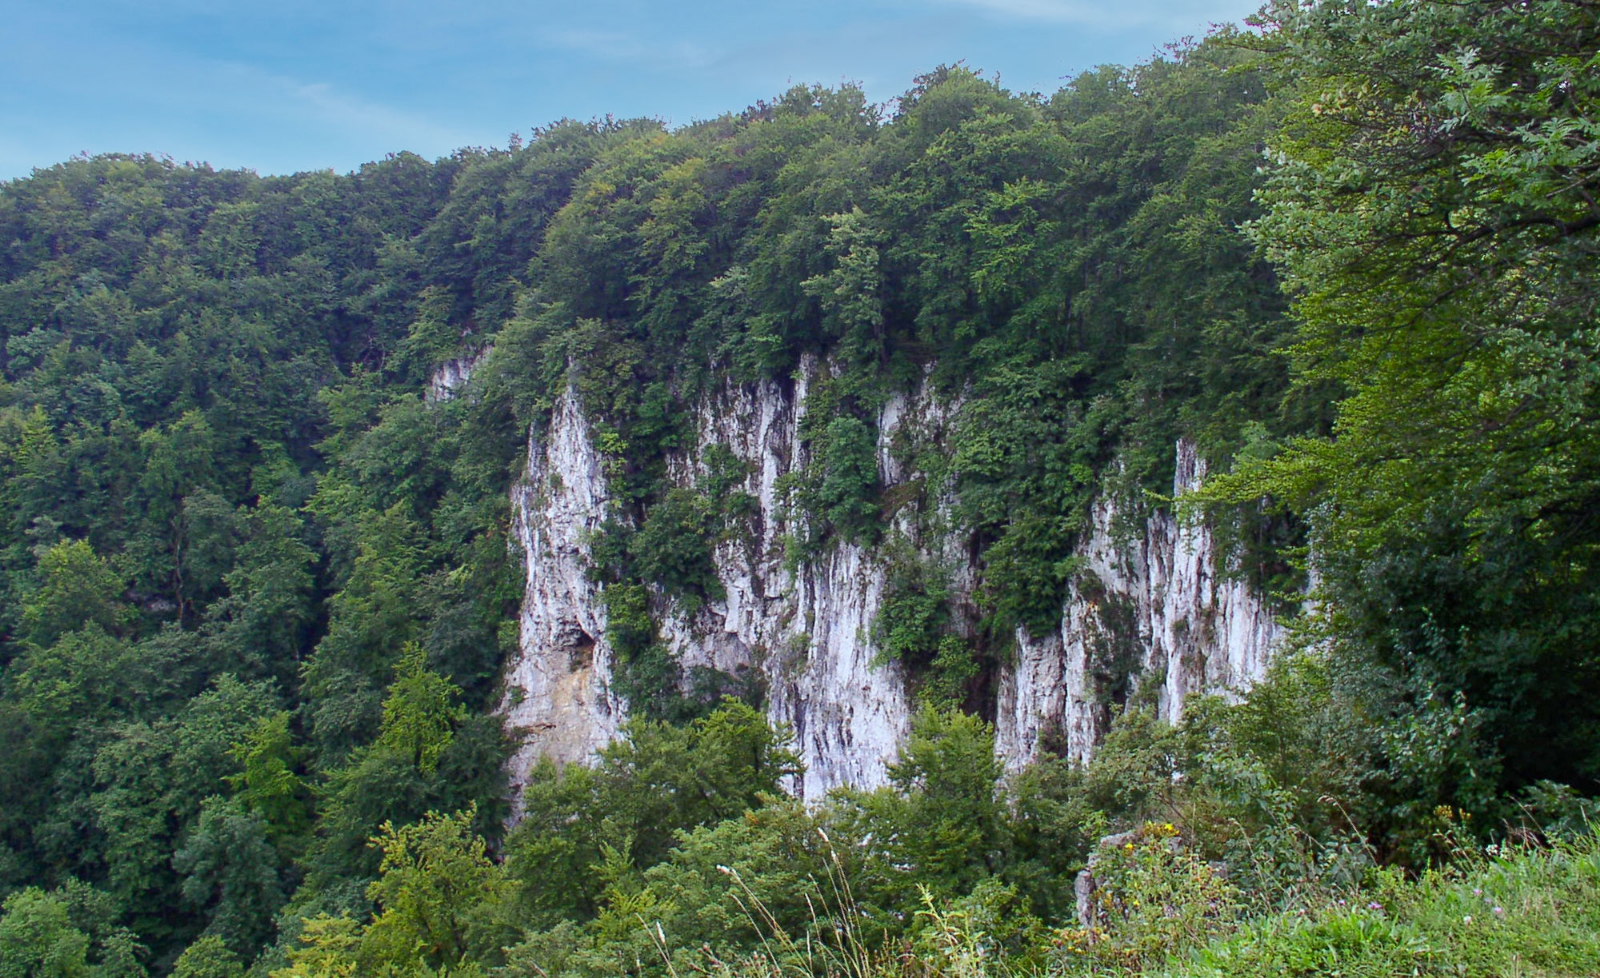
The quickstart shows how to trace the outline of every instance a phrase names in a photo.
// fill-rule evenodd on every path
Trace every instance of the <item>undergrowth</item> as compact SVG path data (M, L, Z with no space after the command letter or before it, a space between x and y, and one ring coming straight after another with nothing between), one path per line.
M942 905L929 895L908 938L876 946L857 923L867 913L856 904L836 853L814 893L830 895L833 904L816 906L806 933L789 933L736 871L724 870L751 927L762 935L758 947L738 959L673 946L670 932L641 916L638 921L668 974L676 978L698 973L743 978L818 975L839 978L918 975L970 978L1083 975L1221 978L1270 975L1387 978L1391 976L1592 976L1600 973L1600 833L1547 845L1530 844L1459 851L1449 866L1410 877L1395 869L1372 870L1361 883L1305 895L1298 907L1266 913L1252 912L1259 904L1228 880L1225 870L1178 844L1173 825L1150 823L1104 852L1089 926L1021 928L986 903L981 893Z

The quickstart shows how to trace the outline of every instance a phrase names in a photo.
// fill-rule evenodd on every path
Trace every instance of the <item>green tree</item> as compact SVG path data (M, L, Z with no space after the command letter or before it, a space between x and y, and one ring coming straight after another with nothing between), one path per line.
M145 950L127 929L116 925L106 895L72 879L66 885L48 893L32 886L15 892L6 899L0 919L0 972L18 978L145 978L146 971L141 961Z
M288 953L289 965L270 972L271 978L350 978L357 974L361 926L358 922L348 917L332 917L325 914L306 920L296 947Z
M837 845L827 842L826 816L808 811L804 803L792 798L777 798L742 818L728 819L685 832L667 860L642 874L656 901L656 916L677 947L711 946L719 953L735 953L758 942L765 932L745 910L758 899L766 921L775 920L792 938L812 933L819 944L833 940L832 930L848 910L838 905L841 887L857 882L846 876L856 870L855 854L842 837Z
M245 738L232 746L231 754L241 771L227 778L247 811L256 814L264 821L268 834L278 846L292 845L305 834L309 826L309 788L296 772L305 752L293 745L289 728L290 713L281 711L261 719Z
M1310 518L1325 611L1316 620L1343 655L1395 679L1370 686L1370 709L1413 731L1386 750L1395 795L1487 811L1492 793L1544 778L1582 782L1600 769L1600 715L1593 708L1600 678L1594 514L1600 511L1600 469L1596 469L1600 376L1592 335L1600 299L1592 266L1600 225L1594 202L1600 171L1593 123L1600 24L1588 4L1549 0L1520 6L1488 2L1273 5L1264 21L1291 99L1253 235L1282 270L1301 327L1291 350L1298 387L1341 392L1331 435L1292 441L1282 453L1217 481L1209 499L1271 496ZM1446 735L1478 740L1459 764L1403 746Z
M197 928L178 908L180 884L172 855L183 846L184 832L202 816L205 799L225 791L227 776L236 772L230 748L279 704L274 694L262 685L249 685L224 675L206 692L188 702L177 716L144 723L124 723L94 753L92 767L96 788L87 800L95 828L104 835L105 882L124 912L134 915L141 932L160 938L187 937ZM223 816L240 813L218 809L213 816L211 849L217 853L240 843L240 838L225 838L228 832L247 838L254 829L242 829ZM249 860L266 842L258 837L238 855Z
M172 975L176 978L242 978L244 971L243 963L219 936L209 935L200 938L186 948L174 964Z
M220 578L228 594L212 602L206 612L205 630L216 657L242 671L270 671L281 676L289 675L304 654L310 626L316 617L312 602L316 584L311 570L317 555L303 540L304 528L301 518L287 507L264 503L239 514L244 537L231 552L232 562Z
M854 798L862 823L851 831L858 836L873 834L874 880L884 903L909 914L920 901L919 888L925 888L942 898L966 895L979 880L998 874L1008 861L1010 844L1001 780L1003 769L993 753L993 729L975 717L925 706L916 716L912 730L889 771L890 787Z
M505 823L504 766L512 745L497 716L468 717L454 729L432 772L421 771L419 754L377 744L358 749L345 765L330 772L317 791L318 817L314 839L302 862L308 878L296 900L317 902L309 906L367 912L365 888L377 874L381 854L369 843L385 821L416 821L430 811L471 809L476 812L475 832L494 837Z
M879 485L876 435L867 424L850 415L842 415L827 422L822 442L821 477L816 493L818 512L844 539L856 542L870 542L876 534L879 512L876 497Z
M426 669L424 652L419 644L412 643L406 647L396 668L395 679L383 704L383 718L377 741L379 747L395 751L410 759L424 775L434 774L443 753L448 749L456 726L466 718L464 712L455 702L460 690L446 679Z
M36 646L49 646L62 635L92 623L113 634L127 623L126 608L120 603L124 585L114 570L97 554L86 540L57 542L38 557L38 586L25 601L21 615L25 638Z
M763 715L743 703L727 698L714 712L681 728L637 717L629 721L620 739L600 751L597 767L556 767L547 761L534 769L525 793L523 817L507 842L508 865L520 888L520 899L533 919L548 926L563 917L587 919L598 911L604 883L595 873L608 847L638 872L662 862L676 843L678 831L719 822L762 807L800 767L782 732L774 730Z
M409 505L403 501L376 515L362 509L348 515L361 525L358 550L346 580L331 605L328 631L303 669L312 727L321 755L331 760L377 734L383 716L381 691L392 670L396 652L415 640L420 609L417 593L423 569L423 530L409 514ZM324 484L312 506L329 505L330 487ZM359 493L356 486L342 486L338 492Z
M30 887L12 894L4 901L4 915L0 917L0 972L7 978L88 978L92 973L88 963L89 937L72 925L66 902L58 897Z
M495 926L495 916L509 889L503 868L489 858L485 841L471 831L476 812L469 810L445 816L431 813L415 824L397 828L386 822L373 843L383 852L379 878L368 890L379 911L362 937L361 956L379 970L385 965L400 971L414 969L419 962L431 969L454 972L469 958L486 964L501 946L502 935Z
M712 550L722 523L721 514L712 499L691 490L672 489L656 504L650 508L642 525L627 543L633 568L641 579L659 584L668 592L692 607L707 599L722 597L722 586L717 577Z
M221 938L232 951L250 958L273 933L275 915L286 899L279 855L270 842L270 825L258 814L250 813L239 800L214 796L203 801L199 816L172 857L173 868L182 876L182 898L206 916L205 935Z
M826 252L835 265L829 272L806 279L800 283L802 293L818 301L822 313L823 329L839 343L839 355L846 363L873 365L883 354L884 329L885 321L882 308L882 279L879 248L881 233L874 228L868 215L858 205L847 212L830 216Z

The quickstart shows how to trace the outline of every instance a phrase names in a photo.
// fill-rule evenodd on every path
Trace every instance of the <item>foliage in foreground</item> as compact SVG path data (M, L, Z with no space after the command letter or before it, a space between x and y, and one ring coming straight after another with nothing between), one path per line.
M1194 863L1187 866L1195 883L1126 888L1118 897L1125 905L1142 897L1161 908L1142 917L1127 913L1115 928L1089 939L1077 934L1052 950L1063 974L1120 974L1129 971L1172 977L1227 978L1266 975L1398 976L1403 975L1589 975L1600 969L1600 841L1594 834L1549 848L1527 847L1458 852L1449 867L1411 879L1396 871L1373 872L1358 887L1327 890L1283 913L1252 914L1248 903L1224 892ZM1161 846L1127 856L1131 863L1171 861Z
M1291 65L1289 109L1270 142L1276 160L1260 196L1267 209L1249 228L1283 273L1300 327L1288 349L1297 388L1339 391L1333 430L1290 440L1273 457L1252 459L1208 488L1210 498L1255 499L1267 494L1307 516L1324 612L1309 622L1346 662L1369 671L1367 711L1392 734L1373 759L1388 770L1396 817L1380 841L1388 850L1416 850L1419 816L1440 803L1491 816L1496 797L1544 779L1589 786L1600 773L1600 718L1590 707L1600 693L1599 523L1600 322L1600 12L1588 2L1277 4L1267 10L1276 56Z
M971 718L926 714L901 757L900 782L870 795L841 792L816 809L764 794L739 814L677 830L672 848L643 859L602 841L594 854L592 904L551 907L549 895L590 885L549 856L586 841L610 812L600 807L557 818L548 792L511 841L504 864L489 861L466 816L434 818L379 837L385 864L372 893L380 908L370 924L348 916L313 919L274 976L289 978L466 972L518 976L670 976L704 972L777 976L980 975L1587 975L1600 965L1600 843L1593 805L1571 797L1530 799L1515 842L1483 847L1471 841L1456 813L1441 813L1440 862L1416 875L1377 865L1358 835L1296 822L1293 794L1311 783L1277 784L1245 743L1260 721L1244 710L1213 703L1207 727L1172 730L1136 717L1096 763L1049 786L1027 783L1048 770L1006 780L993 771L989 733ZM660 728L642 724L600 766L599 778L616 784L651 768L685 786L745 751L707 742L661 767ZM1094 885L1084 904L1039 882L1066 879L1090 856ZM681 792L656 778L656 791L612 794L608 803L646 807ZM751 728L748 708L730 702L711 725ZM767 778L760 764L744 769L748 788ZM1219 727L1229 734L1192 749ZM633 837L626 824L611 824L620 839ZM1118 825L1129 830L1091 842Z

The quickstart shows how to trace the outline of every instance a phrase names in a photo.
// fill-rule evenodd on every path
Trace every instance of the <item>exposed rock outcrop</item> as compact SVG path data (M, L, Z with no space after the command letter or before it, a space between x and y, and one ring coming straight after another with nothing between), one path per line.
M428 388L425 396L428 401L437 402L451 399L466 386L476 368L481 364L488 351L484 350L472 355L451 359L437 367L431 375Z
M626 709L609 690L613 656L606 638L606 613L598 587L588 575L590 537L602 523L607 496L602 465L575 397L570 395L557 403L548 432L530 441L526 477L513 488L514 532L522 547L527 571L520 626L520 651L508 668L501 711L525 739L511 763L514 786L520 787L537 757L548 756L560 761L585 760L614 737Z
M808 563L784 560L788 527L779 479L804 468L807 450L799 433L808 391L821 366L808 360L790 381L724 386L702 401L696 420L697 445L670 463L674 481L691 486L703 472L706 449L721 444L749 466L744 488L757 502L746 532L717 546L714 563L727 595L688 615L662 602L662 637L686 669L705 665L735 675L755 670L766 686L769 715L793 728L807 771L795 790L811 799L838 785L880 785L911 720L912 704L899 666L876 660L871 627L882 601L887 567L884 553L842 542ZM1044 730L1058 731L1071 755L1085 759L1102 733L1107 710L1095 678L1111 664L1157 684L1161 713L1175 719L1186 697L1202 690L1244 686L1259 677L1281 630L1249 586L1218 574L1214 540L1206 527L1157 512L1142 520L1143 533L1121 531L1110 501L1093 507L1092 527L1081 550L1088 570L1070 590L1058 630L1038 638L1019 632L1014 660L999 676L996 715L997 750L1012 767L1031 759ZM539 755L581 762L615 735L627 707L610 689L613 663L599 589L586 574L591 536L599 526L607 498L604 465L574 394L557 404L549 428L530 441L528 472L514 492L517 531L528 561L519 653L508 667L503 713L528 738L511 765L518 784ZM897 448L908 441L939 445L960 407L923 390L890 399L878 417L880 477L891 492L920 478ZM922 541L909 513L896 516L899 533L950 567L958 600L969 594L977 573L965 552L937 533ZM1199 485L1205 464L1187 442L1178 444L1176 490Z
M1179 718L1185 698L1196 693L1244 688L1260 677L1282 632L1267 604L1245 582L1221 573L1213 533L1200 521L1185 522L1162 510L1143 518L1143 534L1120 533L1113 503L1103 498L1092 507L1090 534L1080 549L1087 570L1070 588L1058 632L1036 639L1019 632L1015 665L1002 676L996 725L997 749L1009 763L1025 762L1045 727L1057 727L1069 756L1085 761L1104 731L1105 705L1093 679L1106 671L1131 667L1142 683L1155 683L1159 715L1170 722ZM1206 466L1189 441L1178 442L1174 495L1201 485Z

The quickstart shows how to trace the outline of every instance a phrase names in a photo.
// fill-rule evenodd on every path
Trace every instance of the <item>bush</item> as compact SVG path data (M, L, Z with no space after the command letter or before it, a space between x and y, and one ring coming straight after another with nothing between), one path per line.
M1238 892L1220 871L1183 844L1173 823L1149 823L1101 848L1092 864L1095 886L1090 896L1088 925L1064 930L1056 957L1060 969L1069 973L1119 967L1137 969L1165 958L1173 948L1193 946L1232 932L1242 908Z
M662 500L650 508L642 525L629 541L628 546L634 569L640 579L659 584L665 592L678 598L691 613L706 599L719 599L723 594L713 558L713 547L722 522L721 514L712 500L691 490L675 488L668 491Z

